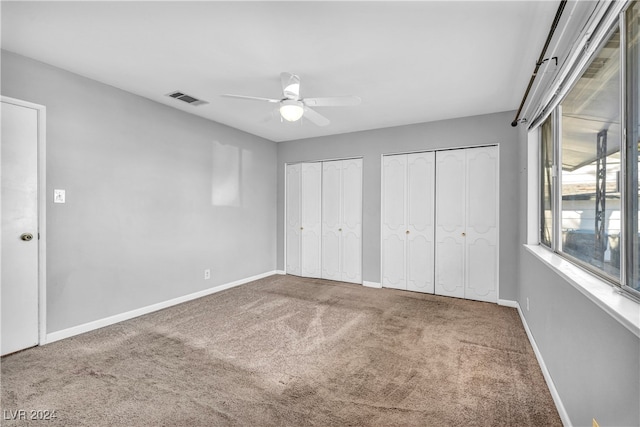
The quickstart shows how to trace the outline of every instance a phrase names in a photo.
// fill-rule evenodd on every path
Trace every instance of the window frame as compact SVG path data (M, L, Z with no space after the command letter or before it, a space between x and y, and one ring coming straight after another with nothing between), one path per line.
M640 291L630 286L629 281L633 276L630 269L634 268L633 258L640 258L640 248L628 248L634 241L632 234L634 227L629 227L629 220L633 221L633 214L629 209L635 205L627 202L635 196L628 192L634 190L628 181L633 174L628 173L628 144L633 142L627 140L628 113L627 74L627 53L628 55L626 18L627 11L634 1L627 1L623 6L610 16L605 17L599 25L605 24L592 42L597 46L587 44L585 48L587 58L577 59L581 64L567 78L563 84L565 90L553 103L544 109L547 114L541 114L533 123L528 131L538 131L537 170L541 175L537 177L537 200L539 204L537 208L537 243L540 247L550 251L607 283L640 303ZM620 259L620 278L616 277L591 264L563 251L562 244L562 110L562 103L616 31L619 31L620 38L619 59L620 130ZM550 246L545 245L542 238L543 231L541 215L544 215L544 181L543 134L542 127L547 120L551 121L552 133L552 191L550 202L552 232ZM636 164L635 168L640 168L640 164ZM640 202L636 200L636 208ZM637 264L635 268L640 269Z

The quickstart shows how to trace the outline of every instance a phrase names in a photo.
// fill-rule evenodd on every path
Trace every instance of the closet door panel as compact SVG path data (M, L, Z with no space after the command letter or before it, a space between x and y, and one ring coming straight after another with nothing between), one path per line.
M288 274L301 275L300 262L300 247L301 239L300 206L301 202L300 197L300 183L301 177L300 172L301 168L300 164L286 165L286 184L287 186L286 193L286 270Z
M465 292L465 298L470 299L489 302L497 302L497 265L496 261L497 255L497 247L488 240L483 238L478 238L468 244L467 251L467 282Z
M342 160L342 186L341 190L342 198L342 224L340 233L342 237L342 280L347 282L362 283L362 167L362 159Z
M408 212L406 236L407 242L407 290L430 293L434 293L434 229L433 225L435 162L435 152L417 153L407 155L407 208Z
M406 280L406 190L407 156L403 155L383 156L383 167L382 240L382 286L400 289L407 289Z
M464 253L465 249L463 243L458 239L448 236L439 240L437 244L436 263L437 274L435 290L436 288L436 294L464 298L464 267Z
M464 258L466 233L465 232L465 165L466 161L465 150L451 150L436 153L436 277L435 290L437 294L460 297L464 297L465 269Z
M342 193L341 189L342 173L342 161L331 161L329 162L323 162L322 187L322 278L333 280L341 280L342 238L340 228L341 230Z
M322 198L321 191L322 184L321 180L322 172L322 163L302 163L301 168L302 181L301 188L301 221L302 225L301 244L301 274L306 277L321 278L321 202Z
M467 150L467 222L466 226L467 242L466 267L468 271L465 298L497 303L498 262L498 147L482 147Z
M362 254L362 245L360 237L349 231L343 238L343 262L342 281L362 284L361 268L362 260L361 252Z

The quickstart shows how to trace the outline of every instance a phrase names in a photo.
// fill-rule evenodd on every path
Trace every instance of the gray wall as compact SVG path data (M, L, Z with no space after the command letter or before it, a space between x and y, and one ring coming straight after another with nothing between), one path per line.
M519 187L518 163L519 157L518 132L509 125L515 115L511 112L493 114L346 134L278 143L278 197L277 230L278 234L277 265L279 270L284 270L284 168L286 163L302 161L357 157L363 156L363 280L380 283L380 246L381 158L382 154L499 143L500 150L500 299L517 300L517 274L518 248L516 235L518 228L517 204Z
M160 302L275 269L276 175L276 144L263 139L180 111L77 75L2 50L2 95L47 106L47 330L52 332ZM52 204L53 188L66 190L67 204ZM212 279L204 281L204 268L212 268Z
M520 124L521 168L520 215L520 229L518 250L519 262L519 302L529 327L572 423L577 426L591 426L594 416L601 426L640 426L640 339L587 298L559 275L522 246L526 242L527 152L526 126ZM529 298L529 311L526 310L526 298Z

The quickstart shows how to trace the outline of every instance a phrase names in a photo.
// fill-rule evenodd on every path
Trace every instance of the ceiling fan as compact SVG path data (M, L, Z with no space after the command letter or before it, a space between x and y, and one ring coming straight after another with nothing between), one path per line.
M221 95L226 97L259 101L279 104L279 113L283 119L292 122L300 120L303 116L313 123L319 126L327 126L330 122L328 119L309 107L342 106L353 106L361 104L361 99L356 96L348 96L309 98L300 98L300 80L299 76L286 72L280 74L283 94L282 99L275 99L241 95L227 94Z

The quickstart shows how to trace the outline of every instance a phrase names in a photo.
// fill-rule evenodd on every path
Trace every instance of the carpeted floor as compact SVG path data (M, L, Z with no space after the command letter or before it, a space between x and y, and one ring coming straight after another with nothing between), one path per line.
M387 289L370 289L357 285L288 276L273 276L245 285L89 333L8 356L1 360L2 426L28 424L7 420L17 410L55 410L55 420L31 425L96 426L306 426L547 426L562 425L516 310L491 304Z

